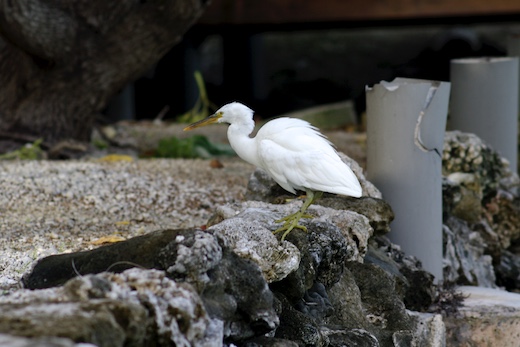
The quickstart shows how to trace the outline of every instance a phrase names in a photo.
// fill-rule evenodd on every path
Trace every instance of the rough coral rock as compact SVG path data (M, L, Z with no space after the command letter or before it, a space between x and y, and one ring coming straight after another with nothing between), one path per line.
M279 321L273 306L273 296L257 264L252 261L239 257L226 246L225 242L210 233L195 229L178 229L176 230L162 230L132 239L109 245L90 251L50 256L39 261L31 272L25 276L25 284L30 288L39 288L59 285L79 274L103 272L109 268L115 272L124 270L127 266L136 266L164 270L170 278L180 283L184 282L194 287L201 298L211 318L221 322L224 337L231 342L260 335L277 327ZM119 268L112 264L121 264L125 266Z
M509 167L509 163L494 150L474 134L455 131L446 133L443 154L443 196L445 247L445 279L462 284L471 284L491 287L495 286L495 276L492 264L500 264L503 254L520 239L520 180L516 172ZM497 274L501 281L507 281L507 274ZM520 255L510 251L507 256L511 255L520 257ZM498 272L506 268L497 267Z
M69 338L75 341L83 341L102 346L133 346L155 344L185 346L193 345L208 346L217 346L216 341L221 340L222 336L218 328L219 322L210 319L197 292L189 284L179 284L167 278L163 271L133 268L120 274L105 273L74 278L61 287L33 291L25 290L0 298L0 305L2 312L0 319L0 331L21 336L56 336Z
M257 202L247 202L240 204L228 205L218 209L216 213L225 219L207 230L224 241L237 254L243 258L249 259L258 264L267 282L279 281L298 268L300 261L300 252L292 243L285 241L280 243L272 232L275 218L279 218L279 214L269 209L268 204Z
M479 233L471 229L465 221L450 217L445 223L443 230L443 236L445 240L444 259L445 259L444 276L445 281L466 285L475 285L485 287L496 287L495 281L496 279L491 257L485 254L486 245L483 239Z

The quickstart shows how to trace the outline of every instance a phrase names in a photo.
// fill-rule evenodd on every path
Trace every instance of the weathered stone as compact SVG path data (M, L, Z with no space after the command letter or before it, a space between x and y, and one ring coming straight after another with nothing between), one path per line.
M280 197L287 196L293 196L276 183L264 170L257 168L251 175L248 184L247 191L245 196L246 200L259 201L263 201L271 203L281 202Z
M179 282L186 282L194 286L202 298L206 309L212 318L221 321L224 337L232 341L240 340L260 335L276 328L279 322L278 318L273 308L273 296L267 285L257 264L239 257L226 246L224 241L208 232L190 229L160 231L90 251L53 256L42 259L26 277L25 284L31 288L51 284L59 284L76 275L80 271L99 273L110 267L112 271L120 270L114 264L152 268L166 271L168 276Z
M399 334L400 338L413 339L413 335L414 325L413 321L407 313L403 302L396 290L396 283L394 278L379 267L371 264L362 264L355 262L349 262L348 267L354 277L361 294L361 299L365 315L370 324L368 330L376 337L382 346L392 346L395 333Z
M482 195L485 199L490 196L494 196L499 188L502 180L512 177L512 173L507 162L502 159L499 154L486 144L475 134L467 133L463 133L459 131L450 131L445 133L443 153L443 175L447 176L454 173L467 173L474 174L477 180L474 184L477 184L482 190ZM517 176L516 181L519 181Z
M447 187L452 187L452 191L448 193L446 188L444 189L443 194L449 196L451 199L444 199L450 204L445 209L449 208L452 215L470 223L475 223L479 221L482 216L482 190L480 186L480 182L475 174L456 172L447 176L446 181L442 183Z
M280 243L272 231L274 227L274 221L280 215L269 209L269 205L261 202L252 202L239 205L233 205L217 209L217 214L220 214L224 220L207 230L219 238L223 239L228 246L237 254L244 259L249 259L256 263L262 270L263 275L267 282L279 281L298 268L300 261L300 252L291 242L284 242ZM226 210L232 210L233 212L228 211L226 215Z
M329 346L332 347L355 346L358 347L379 347L381 346L375 336L369 332L363 329L356 329L346 330L342 329L332 330L327 329L324 332L329 339Z
M333 314L335 310L329 299L326 288L323 284L319 283L314 283L314 285L305 293L303 298L294 304L294 306L298 311L303 313L313 318L316 323L323 322L323 320Z
M198 230L192 230L189 232L179 232L171 242L157 250L155 263L158 268L163 269L174 278L178 280L185 281L195 286L200 293L210 280L208 272L219 264L222 259L222 248L219 244L217 239L211 234Z
M340 327L347 330L356 329L362 329L366 330L370 328L370 324L366 316L366 313L362 304L360 291L350 270L345 269L342 278L329 289L329 299L334 310L333 314L328 316L323 319L324 325L330 327Z
M327 288L337 282L340 278L344 267L345 261L349 260L354 261L358 260L358 250L353 250L357 247L353 241L350 245L340 229L333 224L315 218L311 220L306 220L303 224L307 227L308 231L294 230L287 236L287 241L291 242L300 250L301 260L298 269L290 274L282 280L271 284L271 288L275 291L283 292L286 297L293 302L301 300L309 289L317 282L322 284Z
M339 228L345 240L347 249L346 250L347 261L355 261L362 262L368 249L368 243L370 238L373 234L373 230L367 217L359 213L353 211L337 210L320 206L313 206L307 211L315 211L317 217L311 220L310 222L319 222L331 224Z
M368 240L373 232L368 219L363 215L350 211L340 211L312 204L307 211L315 217L311 219L302 219L300 223L308 228L310 232L306 233L298 229L293 230L282 243L271 233L281 225L275 221L299 209L302 202L296 201L283 205L275 205L257 201L248 201L238 204L228 205L218 210L213 220L220 222L207 229L226 241L235 253L257 262L269 283L279 281L295 271L300 266L300 273L308 271L301 269L302 250L308 249L304 244L310 242L317 243L311 248L316 252L334 247L340 247L341 251L337 252L343 259L351 261L362 261L367 250ZM322 258L323 254L313 254L315 261L326 263L331 259ZM304 280L308 285L307 289L313 284L313 280ZM323 277L317 281L325 283ZM314 272L315 263L310 271Z
M299 346L296 342L285 339L266 337L267 336L257 337L247 341L240 345L246 347L297 347Z
M520 320L520 295L495 289L478 287L459 287L457 290L461 291L466 298L463 307L459 308L458 314L444 317L447 334L446 346L477 347L497 346L506 347L511 347L518 346L519 342Z
M267 285L257 264L249 259L240 257L229 248L230 241L223 238L219 238L210 231L195 230L190 233L182 233L176 236L175 240L158 251L157 260L160 268L164 268L169 276L179 281L185 281L196 286L210 316L223 321L223 334L225 339L231 341L238 341L263 334L276 328L279 321L273 306L273 296Z
M0 331L21 336L56 336L69 338L75 341L86 341L100 346L185 345L220 346L215 341L222 341L221 332L213 327L219 323L211 320L207 314L200 298L194 289L189 284L178 284L167 278L164 272L153 270L143 270L135 268L119 274L105 273L74 278L61 287L32 291L25 290L0 298L0 305L2 313L0 317Z
M4 334L0 334L0 346L17 347L98 347L94 345L89 343L76 343L70 339L57 337L45 337L29 338L10 335Z
M413 342L411 346L446 347L446 328L441 314L423 313L422 312L408 311L408 313L414 322L416 328L413 334Z
M288 299L281 294L276 294L277 298L281 303L282 307L282 311L280 315L280 326L276 331L275 335L277 338L288 339L295 342L301 346L315 346L319 347L328 345L328 338L322 334L316 321L309 316L295 309L291 304Z
M383 269L394 278L396 285L396 293L402 297L407 309L411 310L424 311L431 305L435 298L436 294L433 275L423 269L421 263L416 257L405 254L398 245L392 244L389 239L383 236L378 236L371 239L369 246L369 251L365 259L365 264L374 264Z
M494 279L489 269L491 265L489 259L482 257L482 252L491 256L494 264L501 263L502 252L520 239L520 180L515 170L511 170L507 161L475 135L455 131L446 133L443 154L443 200L445 224L452 223L445 231L447 272L448 280L463 284L476 284L490 287L494 285ZM468 223L462 227L454 226L453 216ZM467 243L471 244L471 252L466 252L464 248ZM474 232L479 234L480 238L476 241Z
M499 190L495 196L485 203L484 217L474 228L481 233L487 243L489 243L488 250L490 254L494 256L494 259L498 259L502 250L509 248L515 241L520 240L520 194L515 194L510 191ZM493 230L493 234L487 237L485 230Z
M486 245L482 238L480 233L471 230L466 222L454 217L448 218L443 227L444 245L444 257L445 261L444 270L444 280L449 282L470 285L476 285L486 287L495 287L495 275L491 257L485 254Z
M500 263L495 266L495 269L497 280L496 282L498 286L505 288L507 290L514 291L520 289L520 256L512 252L506 250L501 253Z
M244 340L256 336L260 336L275 329L279 324L279 319L274 307L273 295L262 275L260 268L252 261L241 258L226 247L223 247L223 254L221 263L209 272L210 281L202 293L202 298L211 317L215 317L224 322L223 331L225 340L231 342Z
M374 235L381 235L390 232L390 224L394 218L394 214L389 204L382 199L367 197L362 197L358 199L354 198L349 198L335 197L329 194L325 194L324 197L316 201L316 204L319 205L337 210L344 210L356 212L368 218L370 224L374 231Z

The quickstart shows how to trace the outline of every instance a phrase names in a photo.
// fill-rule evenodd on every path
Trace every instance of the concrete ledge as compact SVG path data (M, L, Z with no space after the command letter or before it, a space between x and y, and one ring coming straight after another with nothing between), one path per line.
M512 293L497 289L465 286L458 289L466 298L464 302L464 306L460 310L460 314L444 318L447 332L447 346L472 347L487 346L516 347L520 345L520 294Z

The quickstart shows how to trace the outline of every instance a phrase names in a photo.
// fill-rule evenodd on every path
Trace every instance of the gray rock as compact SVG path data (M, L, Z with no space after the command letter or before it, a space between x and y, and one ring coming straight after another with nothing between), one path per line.
M179 233L174 240L157 252L157 263L159 267L166 270L169 276L178 281L184 281L196 287L210 316L223 322L223 334L225 339L229 341L238 341L253 337L262 335L276 328L280 322L273 306L273 296L267 285L261 270L255 262L250 259L241 258L228 247L229 242L212 234L212 231L191 230L193 231Z
M519 192L520 180L515 170L511 170L507 161L475 135L456 131L446 133L443 154L443 192L445 259L445 279L460 284L470 284L488 287L495 287L495 276L492 264L500 264L505 250L516 244L520 238L520 197ZM515 269L497 266L497 271L507 271L498 275L503 283L516 281L507 277L515 273ZM509 255L514 256L515 252L509 252L503 263L516 264Z
M398 262L386 256L381 258L381 264L393 263L395 267L393 274L382 275L378 267L360 270L358 276L363 277L362 282L373 281L381 288L377 295L362 297L357 283L358 279L345 267L346 262L360 262L370 256L369 239L372 234L372 228L368 218L352 211L339 210L313 205L308 210L315 218L301 221L308 229L307 233L300 230L293 230L282 244L294 244L301 255L298 268L279 280L271 282L270 286L281 303L280 325L276 330L276 337L295 341L302 345L358 345L376 346L396 340L400 346L418 339L413 333L416 325L405 309L403 298L420 302L415 305L423 309L431 304L434 295L433 278L422 269L417 259L404 255L395 245L392 250L388 241L379 245L380 251L386 246L386 253L393 254ZM209 230L220 238L228 240L231 248L251 259L261 257L257 246L267 243L274 249L279 247L270 233L278 227L275 220L298 209L301 202L295 201L285 205L274 205L261 202L250 201L244 203L225 206L219 209ZM391 209L378 199L366 198L369 205L382 207L370 212L374 218L379 218L379 226L390 223ZM330 198L325 198L326 203L339 204L343 207L349 206ZM250 256L252 248L258 255ZM368 292L371 285L363 284ZM238 247L241 238L246 239ZM386 297L388 301L382 301L381 297Z
M368 329L377 339L382 346L393 346L394 337L397 332L401 339L407 338L413 339L413 332L415 328L414 322L408 314L396 287L396 282L394 278L384 270L377 266L372 264L362 264L355 262L349 262L348 267L351 272L360 291L362 305L366 318L370 324Z
M499 264L495 266L497 281L497 285L511 291L518 290L520 287L520 255L506 250L502 252Z
M447 204L443 208L451 213L451 215L464 220L470 223L475 223L479 221L481 217L483 209L482 206L482 190L480 186L480 183L475 174L455 172L447 176L443 183L443 197Z
M271 284L271 288L275 291L281 292L292 302L296 302L303 299L308 290L317 282L323 284L327 289L339 280L342 274L346 261L359 261L359 252L357 245L354 241L349 242L344 233L346 231L329 222L325 222L319 218L304 221L304 225L308 228L308 232L297 230L293 231L287 236L286 240L292 243L300 250L301 260L298 269L290 274L282 280ZM364 227L371 228L362 216L355 214L354 217L364 222ZM326 208L317 206L315 210L322 210ZM347 211L338 211L336 212L348 215ZM370 232L365 228L366 233Z
M328 316L323 319L324 325L330 330L335 330L339 329L342 331L356 329L370 329L371 325L366 315L362 302L360 290L350 270L345 269L342 277L339 282L335 283L328 291L330 301L334 309L334 313Z
M374 264L385 270L388 274L394 278L396 285L396 291L401 297L407 308L411 310L423 311L427 310L435 299L436 295L436 290L433 282L434 276L423 269L421 263L416 257L405 254L398 245L392 244L389 239L383 236L378 236L371 239L369 250L365 259L365 264Z
M379 347L380 345L377 339L374 335L367 331L363 329L359 329L343 330L326 330L326 334L328 337L330 342L329 346L334 347L352 346L361 347Z
M276 328L279 322L277 315L273 308L273 296L267 285L257 264L249 260L241 258L231 251L223 241L210 233L192 229L181 229L177 230L162 230L125 241L101 247L96 250L52 256L42 259L25 278L26 285L30 288L40 288L45 285L58 285L79 274L102 272L109 268L114 272L121 269L112 264L121 264L122 268L134 266L164 270L171 279L189 284L196 288L211 318L221 322L224 337L231 341L241 340L263 334Z
M446 327L446 346L519 346L518 332L520 331L520 295L517 293L512 293L492 288L472 287L464 286L457 288L465 298L463 306L459 308L458 314L445 316L444 320Z
M299 346L296 342L285 339L267 337L263 335L262 337L258 337L247 341L242 344L243 347L297 347Z
M495 151L474 134L457 131L450 131L445 133L443 153L443 176L447 176L454 173L467 173L474 174L482 191L482 195L484 198L495 195L500 188L504 188L508 190L514 186L518 187L518 176L511 171L507 162Z
M413 335L413 341L412 346L421 346L442 347L446 347L446 328L441 314L437 314L409 311L408 313L412 318L415 323L416 328Z
M276 328L280 322L273 306L273 296L267 285L261 270L255 262L249 259L241 258L228 247L229 241L216 237L211 231L191 230L193 231L179 233L168 245L160 249L157 253L157 263L161 269L165 269L169 276L177 281L190 283L197 289L211 318L222 321L223 329L223 337L228 341L239 341L256 336L260 336Z
M394 218L394 214L389 204L385 201L381 199L369 197L362 197L358 199L352 198L343 198L327 194L322 198L315 202L319 205L337 210L344 210L356 212L368 218L370 225L373 229L375 235L383 235L390 232L390 224Z
M488 245L487 252L493 256L494 260L498 260L503 250L509 248L520 240L520 195L515 195L510 192L499 190L496 195L488 201L482 201L485 206L483 217L479 222L474 224L473 228L480 233Z
M275 226L274 220L282 216L267 204L259 202L245 202L245 203L221 207L216 211L222 221L207 230L224 241L236 254L245 259L250 259L259 266L265 279L269 283L281 280L297 269L300 263L300 252L292 243L285 241L280 243L272 231Z
M445 262L444 269L444 280L451 283L483 286L484 287L496 287L495 282L495 275L491 257L485 254L486 245L480 233L471 230L466 222L451 216L445 223L443 230L443 235L445 244L444 251L444 258Z
M210 319L200 298L191 285L179 284L167 278L163 271L134 269L118 274L105 273L74 278L61 287L33 291L25 290L0 298L0 305L2 312L0 319L0 331L21 336L56 336L65 337L75 341L84 341L102 346L174 345L181 346L197 345L204 346L219 346L222 339L221 330L214 328L220 324Z
M227 248L223 248L222 262L210 272L210 281L201 295L211 317L215 317L224 322L223 331L225 340L231 342L241 341L256 336L261 336L277 328L280 322L274 307L274 300L273 295L262 275L261 271L255 263L249 260L241 258Z
M180 232L166 245L158 250L156 254L156 263L159 269L165 269L169 275L179 281L185 281L195 286L200 293L210 282L208 272L218 266L222 259L222 248L215 237L205 232L198 230L192 230L188 232Z
M300 223L308 228L309 234L297 229L293 230L283 243L278 241L279 236L275 236L271 233L281 225L275 221L298 210L302 202L296 201L283 205L277 205L256 201L247 201L242 203L224 206L218 209L212 220L219 223L212 226L207 230L226 241L233 251L242 257L256 261L262 270L267 281L272 282L279 281L295 271L301 263L302 249L298 243L299 238L291 238L290 235L307 235L327 248L331 248L330 244L343 244L342 253L347 261L362 261L367 250L368 241L373 231L368 219L364 216L352 211L340 211L312 204L307 211L315 218L301 220ZM321 232L330 233L330 229L335 229L334 243L331 239L321 240ZM323 258L324 262L329 260ZM316 246L316 250L320 247Z
M327 336L322 333L316 321L311 317L295 309L288 299L281 294L277 294L277 298L280 302L282 307L282 311L280 315L280 326L276 331L275 337L290 340L295 342L300 346L327 346L329 343Z
M29 338L10 335L4 334L0 334L0 346L17 347L96 347L95 345L88 343L76 343L71 340L66 338L52 337L47 337Z

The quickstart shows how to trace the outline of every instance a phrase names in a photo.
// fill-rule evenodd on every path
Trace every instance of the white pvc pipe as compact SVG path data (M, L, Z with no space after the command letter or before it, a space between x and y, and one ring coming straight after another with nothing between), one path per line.
M518 122L519 74L517 57L497 57L493 58L472 58L451 60L451 74L452 92L450 104L450 115L449 128L476 134L508 160L513 171L517 172L518 138Z
M388 234L391 240L402 247L403 251L419 258L422 262L424 268L435 276L437 281L443 280L442 219L442 154L450 87L450 83L433 81L398 78L391 82L382 82L366 89L367 107L367 178L381 190L384 199L389 202L395 212L395 219L391 225L392 231Z

